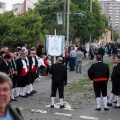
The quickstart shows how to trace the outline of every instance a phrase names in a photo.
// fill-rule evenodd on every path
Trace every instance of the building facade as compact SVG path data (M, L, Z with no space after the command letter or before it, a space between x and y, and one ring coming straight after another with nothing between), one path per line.
M4 13L6 9L6 3L2 2L0 2L0 14Z
M28 8L34 9L35 5L36 2L37 4L38 0L27 0L26 3L26 10L30 9Z
M24 4L22 3L17 3L13 5L12 8L14 12L15 15L18 15L23 13L24 11Z
M98 2L100 3L102 9L102 13L106 15L108 17L109 21L109 26L112 26L114 30L120 30L120 1L114 0L108 0L104 1L106 0L102 0Z

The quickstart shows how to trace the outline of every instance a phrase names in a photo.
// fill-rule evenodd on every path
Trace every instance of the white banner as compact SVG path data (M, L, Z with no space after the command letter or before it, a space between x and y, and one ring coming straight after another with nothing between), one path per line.
M52 56L60 56L62 53L62 36L49 36L48 41L48 54Z

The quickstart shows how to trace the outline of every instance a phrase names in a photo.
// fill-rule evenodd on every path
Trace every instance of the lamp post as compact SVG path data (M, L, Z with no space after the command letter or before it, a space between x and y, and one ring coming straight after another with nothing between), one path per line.
M69 25L70 13L70 0L68 0L67 11L67 36L66 45L69 46Z
M92 14L92 0L90 0L90 11ZM89 45L91 46L91 34L90 36L90 40L89 43L90 41Z

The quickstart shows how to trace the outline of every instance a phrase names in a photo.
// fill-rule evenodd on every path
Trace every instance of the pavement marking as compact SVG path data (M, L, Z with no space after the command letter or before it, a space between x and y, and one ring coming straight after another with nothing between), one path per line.
M69 110L73 110L70 105L67 101L64 101L64 105L66 107L62 109ZM55 105L54 103L54 108L60 108L60 103L56 103ZM50 107L52 105L47 105L44 107Z
M46 114L47 112L47 111L35 109L31 109L31 112L42 113Z
M99 118L92 117L86 116L81 116L79 117L83 119L94 120L99 120Z
M46 113L48 112L44 110L34 109L29 110L32 112L41 113L47 114ZM27 110L27 109L19 107L18 108L22 111L23 110Z
M59 115L71 117L73 115L71 114L59 113L56 112L56 113L53 114Z

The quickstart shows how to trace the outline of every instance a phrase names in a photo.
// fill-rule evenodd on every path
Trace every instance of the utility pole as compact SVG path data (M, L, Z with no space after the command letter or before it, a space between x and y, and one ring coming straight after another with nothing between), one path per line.
M69 25L70 13L70 0L68 0L67 11L67 38L66 45L69 46Z
M90 13L92 13L92 0L90 0ZM90 36L90 43L89 43L91 47L91 34Z
M24 0L24 12L26 12L26 0Z
M63 5L64 9L64 20L63 29L65 29L65 22L66 10L66 0L64 0L64 7Z

